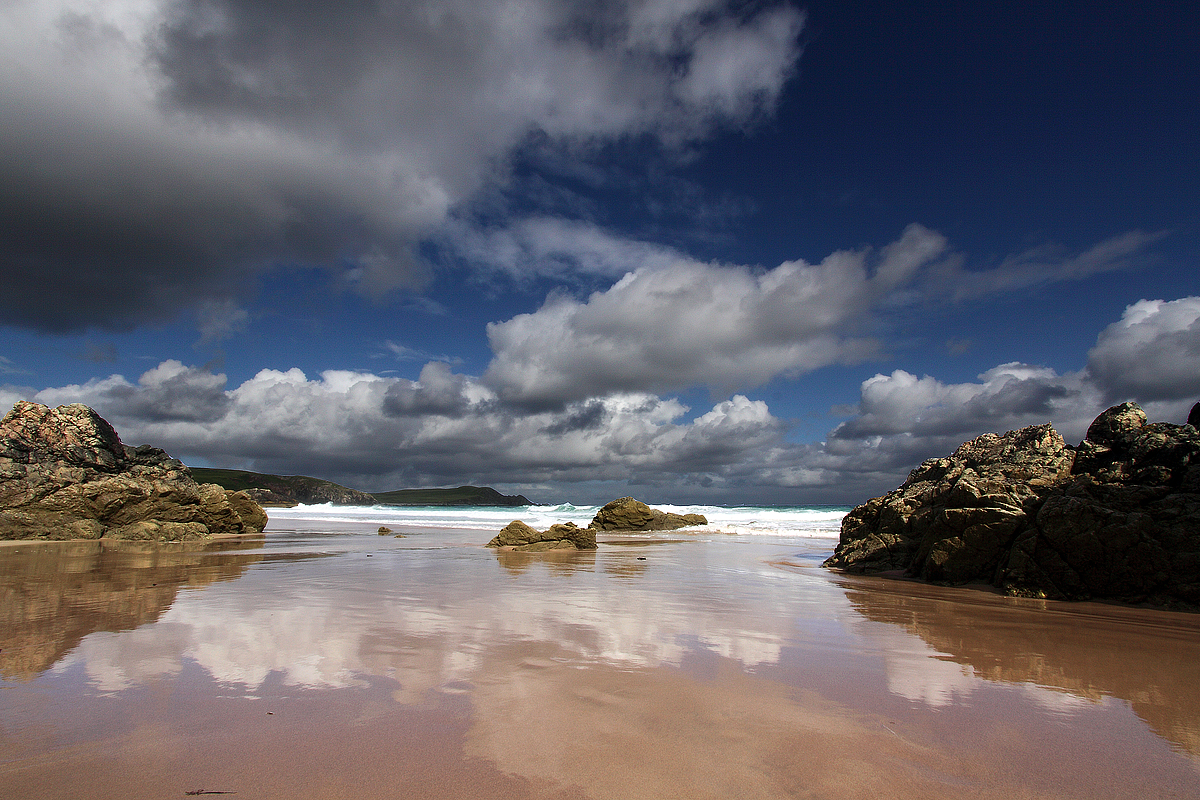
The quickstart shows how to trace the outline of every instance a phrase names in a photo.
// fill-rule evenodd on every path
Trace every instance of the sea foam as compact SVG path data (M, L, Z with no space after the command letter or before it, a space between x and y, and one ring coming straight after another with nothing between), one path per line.
M364 506L309 505L269 509L269 516L275 521L304 520L337 524L362 524L432 528L498 530L516 518L540 530L556 523L572 522L586 528L600 507L567 505L535 505L510 507ZM733 507L702 505L655 505L662 510L681 514L696 513L706 516L710 524L686 530L742 535L789 536L829 538L838 536L841 520L850 509L836 506L749 506Z

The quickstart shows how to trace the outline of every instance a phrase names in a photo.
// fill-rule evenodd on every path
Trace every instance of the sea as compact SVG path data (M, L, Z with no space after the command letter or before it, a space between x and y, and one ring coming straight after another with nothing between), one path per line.
M554 524L571 522L586 528L601 506L564 504L555 505L452 507L426 506L383 506L301 505L290 508L272 508L267 510L271 522L268 531L302 521L307 525L326 523L332 528L350 525L373 525L396 528L498 530L514 520L520 520L541 531ZM851 509L847 506L818 505L796 506L655 505L654 509L681 514L694 513L706 516L709 524L685 529L691 535L718 534L763 537L790 537L836 540L839 535L841 520Z

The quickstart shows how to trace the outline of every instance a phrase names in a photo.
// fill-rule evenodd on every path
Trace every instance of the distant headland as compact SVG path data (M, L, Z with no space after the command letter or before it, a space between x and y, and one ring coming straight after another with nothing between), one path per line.
M530 505L530 501L522 495L505 495L490 487L462 486L454 488L409 488L371 494L320 479L307 476L283 476L239 470L191 467L191 472L197 481L216 484L228 490L244 491L266 508L304 504L423 506L493 506L510 507Z

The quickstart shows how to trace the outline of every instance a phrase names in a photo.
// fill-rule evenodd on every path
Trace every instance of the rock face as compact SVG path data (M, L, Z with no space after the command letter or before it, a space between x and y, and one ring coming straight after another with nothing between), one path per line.
M948 458L931 459L918 466L901 487L854 509L843 520L839 546L824 565L858 573L898 570L927 581L954 584L987 581L1011 594L1066 599L1106 598L1187 607L1200 606L1200 434L1193 425L1147 424L1145 413L1136 404L1126 403L1106 410L1089 427L1086 439L1076 448L1069 447L1050 425L1034 426L1002 435L986 434L964 444Z
M146 445L133 448L123 445L114 429L89 407L76 404L52 408L20 400L0 423L0 539L94 539L104 537L145 540L179 540L203 538L213 534L237 534L261 532L268 521L262 508L242 492L228 492L213 484L196 484L186 466L159 449Z
M695 514L682 515L651 508L644 503L631 497L625 497L610 502L601 508L590 523L589 528L604 531L648 531L671 530L687 527L707 524L707 520L703 515Z
M521 551L539 551L557 549L576 549L580 550L597 549L595 530L579 528L574 523L554 524L546 531L540 532L523 522L515 520L510 523L495 537L487 543L486 547L507 547Z

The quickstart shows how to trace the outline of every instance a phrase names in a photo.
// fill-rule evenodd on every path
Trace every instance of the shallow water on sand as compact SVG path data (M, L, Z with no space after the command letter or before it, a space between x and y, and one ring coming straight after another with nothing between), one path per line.
M1200 797L1200 615L1089 604L1068 605L829 573L818 566L835 544L826 538L676 533L602 537L599 551L522 554L482 548L495 530L405 528L406 538L378 535L370 524L287 518L256 539L195 545L112 543L11 544L0 549L0 797L175 799L202 792L261 798L509 798Z

